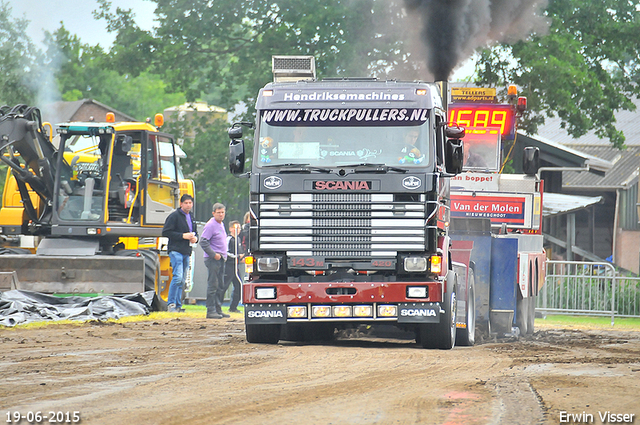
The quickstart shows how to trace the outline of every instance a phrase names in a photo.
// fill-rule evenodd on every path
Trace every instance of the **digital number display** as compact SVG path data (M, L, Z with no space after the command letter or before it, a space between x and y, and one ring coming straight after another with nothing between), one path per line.
M514 110L511 105L507 105L469 104L449 104L449 122L456 123L462 127L477 127L481 128L492 127L499 127L501 136L506 139L512 139L515 133L515 115Z

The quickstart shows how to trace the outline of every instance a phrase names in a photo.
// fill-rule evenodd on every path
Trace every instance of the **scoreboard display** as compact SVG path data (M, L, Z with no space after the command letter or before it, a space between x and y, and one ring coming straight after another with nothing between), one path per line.
M491 128L500 128L501 137L506 140L512 140L515 135L515 120L516 116L514 107L508 104L485 104L463 103L455 103L449 105L449 122L456 123L462 127Z

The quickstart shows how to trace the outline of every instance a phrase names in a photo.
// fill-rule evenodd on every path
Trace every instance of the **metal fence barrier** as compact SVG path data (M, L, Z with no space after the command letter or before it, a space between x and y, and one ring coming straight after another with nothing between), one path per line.
M540 312L610 316L612 327L616 317L640 317L640 278L619 276L614 267L609 263L570 261L555 261L549 260L547 264L546 281L537 298L537 308Z

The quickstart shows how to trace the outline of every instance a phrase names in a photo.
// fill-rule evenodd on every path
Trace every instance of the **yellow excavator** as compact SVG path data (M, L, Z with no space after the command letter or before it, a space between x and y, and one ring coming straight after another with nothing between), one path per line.
M165 217L177 207L182 193L194 194L194 181L183 178L178 159L185 154L175 142L172 136L158 131L163 123L163 115L157 114L152 125L147 122L115 122L113 114L108 113L105 122L76 122L59 124L54 137L51 124L42 122L40 111L34 107L18 105L10 109L5 107L0 110L0 160L9 167L5 184L0 211L0 236L5 240L27 240L32 242L31 249L16 247L0 247L0 272L16 272L16 288L46 293L69 294L126 294L153 290L155 294L154 308L165 310L171 273L170 263L161 235Z

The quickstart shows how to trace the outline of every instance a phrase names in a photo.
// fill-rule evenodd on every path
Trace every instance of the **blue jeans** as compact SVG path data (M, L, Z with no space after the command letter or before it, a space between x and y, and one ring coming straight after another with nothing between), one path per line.
M182 302L183 285L186 279L186 275L189 271L190 257L189 255L184 255L176 251L170 251L169 254L173 276L170 285L168 296L168 304L175 304L177 309L181 308Z

